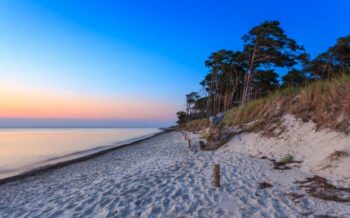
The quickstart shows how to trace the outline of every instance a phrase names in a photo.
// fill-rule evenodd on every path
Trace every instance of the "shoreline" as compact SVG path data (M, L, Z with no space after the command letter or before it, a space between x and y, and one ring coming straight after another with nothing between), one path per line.
M10 182L12 182L25 178L32 176L38 175L45 172L64 167L73 164L91 159L105 154L125 147L134 145L135 144L140 143L158 136L169 132L176 131L176 130L168 128L160 128L161 132L156 133L150 136L131 142L123 144L113 147L105 149L79 157L47 165L40 167L12 176L0 179L0 186Z

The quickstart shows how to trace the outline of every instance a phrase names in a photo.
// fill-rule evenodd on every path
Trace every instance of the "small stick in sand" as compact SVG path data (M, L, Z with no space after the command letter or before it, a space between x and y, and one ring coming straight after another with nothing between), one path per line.
M191 147L191 140L188 140L188 143L190 149Z
M220 187L220 166L219 164L215 164L213 169L214 181L214 186L216 187Z

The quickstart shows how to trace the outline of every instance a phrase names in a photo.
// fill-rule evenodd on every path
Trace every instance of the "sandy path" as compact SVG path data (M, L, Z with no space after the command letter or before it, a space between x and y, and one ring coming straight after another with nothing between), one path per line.
M70 165L65 167L0 186L0 217L116 217L205 217L239 217L299 217L311 214L345 215L350 217L350 204L329 202L311 198L306 195L299 200L295 201L285 193L297 193L306 194L292 182L307 176L297 170L291 170L283 171L273 170L270 161L257 159L244 155L237 155L225 149L214 152L190 152L180 133L173 132L160 135L132 146L124 148L90 160ZM216 189L212 187L212 166L215 160L219 160L222 168L222 187ZM267 181L273 184L272 188L260 189L257 184L262 181Z

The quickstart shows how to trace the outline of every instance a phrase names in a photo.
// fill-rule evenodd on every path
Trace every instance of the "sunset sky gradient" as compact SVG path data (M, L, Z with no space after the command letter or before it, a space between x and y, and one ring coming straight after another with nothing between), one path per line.
M176 120L175 113L184 107L184 95L191 91L203 91L198 84L207 72L203 63L211 52L224 48L236 50L242 49L241 36L254 26L266 20L280 20L287 34L305 46L308 52L313 56L325 50L334 43L338 37L348 35L350 20L348 14L350 7L350 1L343 0L331 1L324 0L294 1L245 1L241 0L225 1L158 1L154 0L146 1L121 1L59 0L55 1L31 0L2 0L0 4L0 121L13 119L14 125L22 119L38 120L43 119L50 121L76 119L91 120L91 126L98 120L130 121L134 122L154 122L160 125L170 125Z

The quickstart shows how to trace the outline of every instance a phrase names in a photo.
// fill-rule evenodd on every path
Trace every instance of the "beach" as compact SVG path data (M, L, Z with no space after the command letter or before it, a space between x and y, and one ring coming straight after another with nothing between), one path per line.
M146 140L126 146L92 158L22 178L0 185L0 217L234 217L297 217L323 215L342 216L346 217L350 216L350 202L327 201L310 196L296 181L304 180L313 175L296 167L288 170L276 170L270 160L233 152L225 146L215 151L202 151L198 150L199 135L186 133L191 140L192 148L188 148L188 143L180 132L173 131L163 133ZM221 186L217 188L213 186L213 173L212 168L215 163L219 163L221 167ZM272 187L261 186L264 182Z

